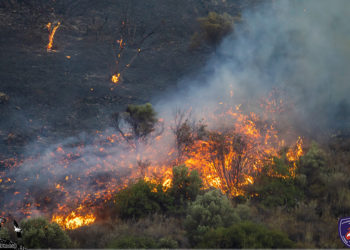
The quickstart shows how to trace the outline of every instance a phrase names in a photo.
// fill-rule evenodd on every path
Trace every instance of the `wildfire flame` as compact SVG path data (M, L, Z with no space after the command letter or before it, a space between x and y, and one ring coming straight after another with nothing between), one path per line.
M57 30L60 26L61 23L59 21L52 29L52 24L50 23L49 22L46 26L48 29L50 33L49 36L49 42L47 46L47 51L52 51L53 43L55 34Z
M72 230L80 227L89 225L95 222L96 218L93 214L89 213L84 215L79 214L79 213L83 208L81 205L76 211L72 211L69 215L66 216L62 215L53 215L51 221L55 222L65 229Z
M172 174L172 167L176 164L185 164L192 170L197 170L203 180L204 188L215 187L232 196L243 195L245 186L253 184L256 177L265 165L269 165L284 147L283 139L280 139L275 119L268 119L272 112L279 112L283 103L279 101L265 102L268 114L242 111L244 105L231 106L222 101L217 110L206 118L206 122L223 126L210 128L204 136L184 148L183 156L179 161L177 153L178 149L168 143L174 135L170 128L165 130L162 135L157 135L151 143L143 145L142 153L129 145L122 136L109 131L105 132L96 131L96 138L90 145L80 144L70 147L63 145L58 145L46 155L36 158L30 158L20 161L13 159L1 163L10 171L0 173L0 182L4 190L9 190L6 194L15 196L22 199L14 199L21 204L13 202L3 205L2 210L20 206L22 214L30 217L33 212L38 210L49 215L52 221L57 223L63 228L69 230L94 223L96 219L94 211L113 197L116 192L125 187L134 180L141 178L147 181L163 185L163 189L167 190L171 186ZM303 140L299 137L296 143L287 150L286 156L290 166L290 177L295 177L297 162L303 154ZM22 179L16 175L10 175L12 169L18 170L23 166L30 170L31 175L27 175ZM41 186L38 193L28 189L38 181L48 183L45 190ZM27 189L23 189L23 185L16 185L16 179L21 183L30 184ZM33 172L38 165L43 167L39 171ZM118 81L121 74L115 74ZM78 208L75 204L80 204Z
M120 73L116 73L118 74L114 74L111 78L111 81L116 84L119 82L120 78Z

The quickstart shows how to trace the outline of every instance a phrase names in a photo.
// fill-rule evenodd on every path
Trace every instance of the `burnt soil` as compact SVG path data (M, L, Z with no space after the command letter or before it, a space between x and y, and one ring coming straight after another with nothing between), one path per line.
M209 11L226 12L235 16L247 7L244 2L236 1L164 0L113 1L109 0L62 1L59 3L47 1L22 1L8 0L0 4L0 91L9 96L9 101L0 104L0 161L23 153L25 146L33 142L44 145L82 132L93 133L111 125L111 113L125 109L126 105L132 103L139 104L151 101L168 91L176 91L178 81L185 76L193 74L202 67L213 52L212 48L205 46L190 51L189 46L193 34L199 29L196 19L207 15ZM124 68L122 81L116 86L109 80L116 71L115 59L118 47L117 42L122 36L125 42L122 56L119 61L119 70ZM53 52L47 52L46 47L49 33L46 27L47 22L57 23L59 20L61 25L55 34ZM129 67L125 67L136 54L136 58ZM140 47L141 54L136 53Z

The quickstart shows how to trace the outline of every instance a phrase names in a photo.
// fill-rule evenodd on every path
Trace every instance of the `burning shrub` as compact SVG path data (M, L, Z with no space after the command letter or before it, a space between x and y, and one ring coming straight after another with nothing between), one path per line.
M175 115L174 127L171 128L175 136L175 142L178 155L176 160L181 163L184 155L188 149L192 147L197 140L201 140L205 137L207 133L206 129L206 125L201 122L197 123L194 121L190 123L189 118L185 119L186 113L181 111L177 111Z
M298 178L293 178L289 171L290 167L286 162L285 158L274 158L274 161L272 165L265 168L252 185L247 187L248 192L247 193L248 196L252 196L252 200L259 203L266 207L274 207L279 206L294 207L298 201L302 200L303 196L302 188L299 184Z
M54 223L50 223L44 218L34 218L22 221L21 226L23 233L23 242L25 247L30 248L69 248L71 245L71 241L69 237L66 232L61 229L58 224Z
M139 181L118 192L115 198L116 210L120 218L125 219L138 219L146 216L150 214L159 213L165 212L171 206L172 202L170 197L163 191L163 187L159 183L159 185L144 181L145 180L139 180Z
M213 190L208 192L203 195L199 195L195 201L191 204L187 210L188 214L185 220L185 228L188 234L188 237L191 243L195 245L202 240L203 235L213 228L224 227L230 226L232 224L239 221L240 219L235 212L230 202L226 196L222 194L219 190Z
M294 246L294 243L289 239L287 235L277 231L268 229L264 226L252 223L253 222L242 222L231 226L232 227L227 228L219 228L215 230L212 230L205 234L202 242L198 246L202 248L290 248Z

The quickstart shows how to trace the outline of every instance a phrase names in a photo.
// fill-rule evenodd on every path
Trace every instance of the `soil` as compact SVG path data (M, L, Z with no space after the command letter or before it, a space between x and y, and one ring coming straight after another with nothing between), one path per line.
M156 0L128 0L120 1L102 0L66 1L50 5L50 1L24 1L8 0L0 4L0 91L8 97L8 101L0 103L0 161L23 153L26 145L33 141L44 145L83 132L92 133L110 126L110 117L113 112L123 110L127 104L134 103L139 104L152 101L166 91L176 91L176 83L183 77L193 73L202 67L213 51L209 46L203 46L195 50L190 50L189 45L192 35L199 29L196 19L207 15L209 11L226 12L235 16L247 7L244 1ZM48 52L46 48L49 33L45 25L49 22L56 24L59 20L61 24L55 35L53 51ZM115 62L118 49L117 41L122 37L125 43L122 56L119 60L119 70L117 70ZM110 80L111 76L124 68L122 80L117 86ZM132 57L137 57L128 68L124 66L131 62ZM141 54L136 52L141 48Z

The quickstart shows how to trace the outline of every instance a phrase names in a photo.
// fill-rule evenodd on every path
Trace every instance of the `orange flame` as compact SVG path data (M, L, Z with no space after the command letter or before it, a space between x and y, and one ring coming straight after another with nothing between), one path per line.
M80 215L78 211L83 209L81 205L76 211L72 211L69 215L66 216L62 215L53 215L51 221L55 222L63 228L66 229L70 230L78 228L82 226L90 225L91 224L95 222L96 218L92 213L87 214L83 215Z
M51 22L50 24L49 22L46 27L47 27L49 31L52 31L50 32L49 37L49 42L47 46L47 51L52 51L54 37L57 30L60 26L61 23L59 21L55 27L54 25L54 28L51 30L51 28L52 26Z

